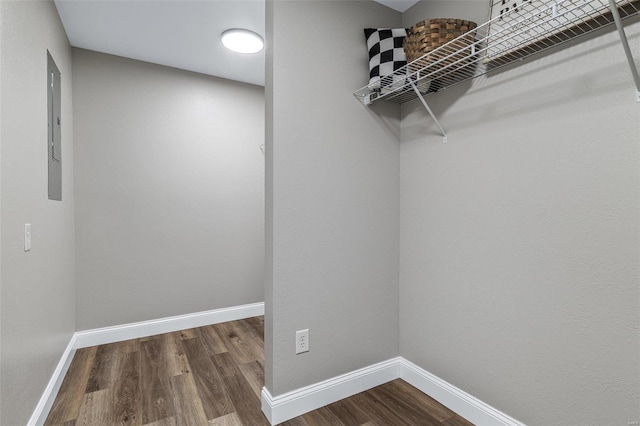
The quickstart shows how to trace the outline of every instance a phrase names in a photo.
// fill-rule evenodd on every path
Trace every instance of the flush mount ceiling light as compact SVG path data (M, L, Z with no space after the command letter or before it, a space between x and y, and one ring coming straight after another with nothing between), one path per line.
M222 44L228 49L235 52L248 54L257 53L263 49L264 45L262 37L256 33L245 29L230 29L223 32L221 36Z

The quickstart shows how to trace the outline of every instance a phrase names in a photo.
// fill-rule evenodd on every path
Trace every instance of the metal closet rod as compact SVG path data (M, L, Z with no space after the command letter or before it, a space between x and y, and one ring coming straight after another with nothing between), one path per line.
M634 59L629 46L627 37L623 27L617 6L615 0L609 0L610 7L621 42L623 46L636 87L636 100L640 103L640 76L637 69Z

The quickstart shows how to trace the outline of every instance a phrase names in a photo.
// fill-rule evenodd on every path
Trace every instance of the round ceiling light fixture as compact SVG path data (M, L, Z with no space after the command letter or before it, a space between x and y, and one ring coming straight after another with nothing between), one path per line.
M257 33L244 29L230 29L223 32L221 36L222 44L229 50L239 53L251 54L260 52L264 46L263 38Z

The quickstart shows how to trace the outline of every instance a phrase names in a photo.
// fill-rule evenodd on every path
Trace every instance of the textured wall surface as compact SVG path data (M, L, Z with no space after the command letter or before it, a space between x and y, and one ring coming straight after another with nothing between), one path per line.
M401 355L517 419L531 425L570 424L624 424L640 420L640 349L639 225L640 119L631 76L616 32L607 31L474 83L427 98L450 136L444 145L433 123L417 102L403 106L401 157L400 342ZM428 17L456 14L483 22L487 15L486 4L474 2L422 2L403 15L406 26ZM640 52L640 24L634 23L627 27L634 53Z
M264 143L264 88L74 48L74 105L76 116L76 224L77 236L78 330L114 325L263 301L264 238L264 155L259 146Z
M0 413L2 413L3 402L2 391L3 388L2 371L2 316L0 311ZM0 54L0 167L2 163L2 123L3 123L1 106L2 86L2 66L3 60L1 52ZM2 239L2 210L0 204L0 309L2 306L2 249L3 244ZM0 168L0 200L2 199L2 174ZM4 11L4 8L0 7L0 23L2 23ZM0 37L0 46L1 48L1 39ZM1 37L1 29L0 31L0 35Z
M273 121L267 127L267 194L267 259L273 260L267 281L266 335L267 339L266 385L273 396L387 359L398 354L398 305L399 107L392 105L375 110L366 109L350 94L368 81L368 63L363 27L400 25L400 14L373 2L269 1L267 7L267 29L269 43L266 91L268 121ZM295 356L295 330L310 328L310 353Z
M73 146L72 83L71 50L52 1L2 1L0 5L0 138L2 147L0 200L2 244L0 286L2 297L0 301L0 386L0 424L9 426L26 424L75 328ZM62 201L48 201L47 182L47 49L51 54L61 72L62 90ZM25 223L32 223L32 251L23 252L23 229Z

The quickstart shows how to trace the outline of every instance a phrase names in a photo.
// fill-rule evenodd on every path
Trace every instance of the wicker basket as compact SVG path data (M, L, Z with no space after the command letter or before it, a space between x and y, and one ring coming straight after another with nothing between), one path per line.
M474 22L460 19L448 18L438 18L419 22L409 29L403 45L409 67L409 72L415 72L432 63L439 61L437 68L431 69L432 72L446 67L444 71L432 75L432 79L439 78L453 79L448 84L463 79L469 72L468 66L473 62L470 46L475 42L475 29L478 25ZM422 57L458 37L461 37L450 48L428 56ZM454 63L455 65L447 66Z

